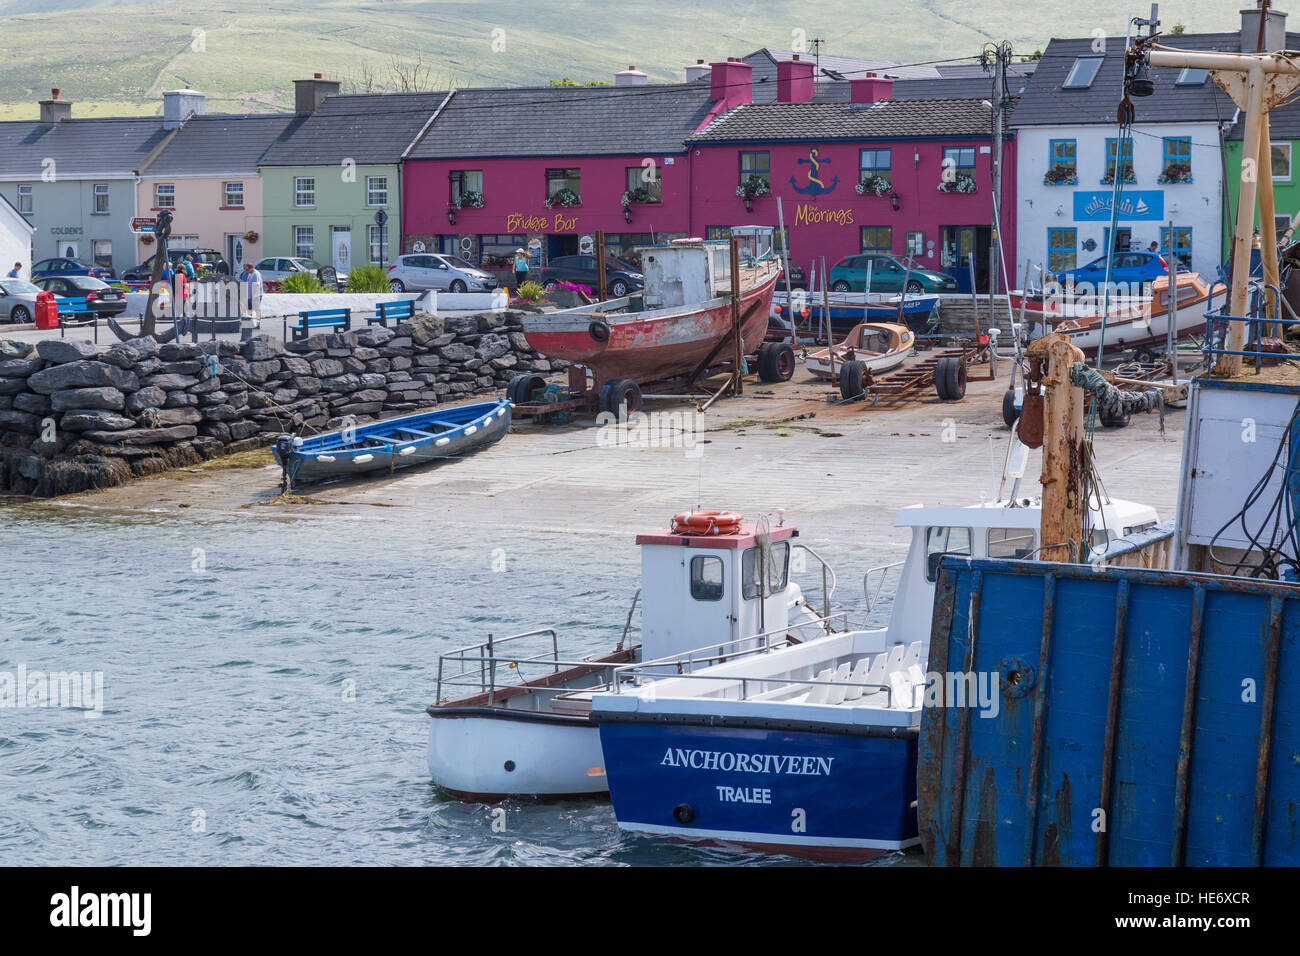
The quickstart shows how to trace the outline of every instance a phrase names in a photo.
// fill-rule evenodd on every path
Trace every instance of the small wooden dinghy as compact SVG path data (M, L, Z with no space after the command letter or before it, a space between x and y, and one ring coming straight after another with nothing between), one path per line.
M842 342L833 346L836 370L842 368L846 361L862 362L866 371L877 374L889 371L901 365L915 344L915 335L907 326L894 323L875 322L859 324L853 328ZM807 354L804 361L809 372L823 379L830 379L832 375L827 348Z
M286 435L279 436L273 446L273 453L284 472L284 486L286 490L296 482L317 481L406 467L436 460L457 457L500 440L507 433L511 419L511 403L502 399L492 402L445 408L331 432L308 438Z

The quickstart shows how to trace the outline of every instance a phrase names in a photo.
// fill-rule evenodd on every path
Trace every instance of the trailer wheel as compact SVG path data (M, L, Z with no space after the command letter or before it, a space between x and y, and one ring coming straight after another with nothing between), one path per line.
M843 398L849 400L861 397L864 391L864 377L865 367L864 363L857 361L846 361L838 372L840 392Z
M758 364L759 376L762 381L771 383L788 381L794 374L796 363L794 352L788 343L773 342L761 344L758 355Z
M1148 347L1137 349L1134 358L1136 362L1144 364L1152 363L1156 361L1156 354L1154 350Z
M626 416L639 410L642 404L642 393L637 383L629 379L614 379L604 384L600 396L600 410L614 414L621 420Z
M959 356L940 359L936 367L935 376L936 391L942 401L957 401L964 397L966 386L966 365Z
M1102 425L1107 428L1121 428L1126 426L1130 423L1131 417L1131 413L1123 413L1115 414L1103 409L1099 417Z
M514 404L526 404L531 402L536 391L545 387L546 383L544 378L540 375L534 374L521 374L511 379L507 391L507 399Z
M1015 407L1015 389L1009 389L1005 392L1002 404L1002 414L1004 421L1009 428L1014 428L1016 422L1020 415L1020 410Z

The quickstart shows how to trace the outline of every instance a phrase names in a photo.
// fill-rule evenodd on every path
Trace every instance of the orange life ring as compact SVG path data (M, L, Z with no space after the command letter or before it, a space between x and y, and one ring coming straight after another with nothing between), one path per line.
M742 516L734 512L711 511L689 511L674 515L671 526L671 533L689 535L719 535L734 534L740 531Z

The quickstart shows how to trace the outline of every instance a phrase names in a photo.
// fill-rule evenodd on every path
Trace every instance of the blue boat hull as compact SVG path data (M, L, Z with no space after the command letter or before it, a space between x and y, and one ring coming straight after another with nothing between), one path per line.
M915 811L917 747L915 733L898 736L855 736L828 729L765 729L760 727L692 726L609 719L615 715L592 714L598 720L610 794L619 828L692 842L739 844L806 857L853 860L908 847L919 842Z
M1300 856L1300 588L1209 574L950 558L943 559L936 591L930 671L999 674L1000 709L984 719L959 706L925 708L922 719L918 810L927 859L938 865L1207 866L1298 865Z

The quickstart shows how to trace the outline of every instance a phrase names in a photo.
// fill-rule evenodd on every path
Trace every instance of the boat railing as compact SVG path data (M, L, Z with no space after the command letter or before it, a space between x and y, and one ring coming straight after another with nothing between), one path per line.
M801 550L812 556L821 566L822 572L823 619L829 619L831 615L829 610L831 599L834 595L837 584L835 573L827 561L823 558L811 547L801 542L793 542L793 548Z
M528 638L549 635L551 639L552 651L550 658L544 658L540 655L524 660L529 663L540 662L553 663L555 672L559 670L563 663L559 660L558 643L558 631L552 627L545 627L499 638L490 635L486 641L456 649L439 656L436 700L443 700L442 688L444 684L460 687L471 686L476 681L481 693L494 690L496 665L500 663L512 663L496 656L494 651L500 646ZM463 669L453 674L446 674L445 669L448 663L461 664Z
M813 678L794 678L772 675L718 675L703 673L685 673L674 675L663 675L658 679L673 679L717 681L740 685L739 698L723 698L750 701L761 697L769 698L776 692L799 686L806 686L810 689L821 686L839 688L862 687L865 692L869 690L873 692L885 691L886 695L885 709L892 708L894 704L894 688L888 684L848 680L828 680ZM614 685L616 694L620 692L622 681L616 679ZM925 686L913 684L911 688L913 694ZM749 692L751 684L758 686L754 693Z
M626 682L639 685L647 676L655 679L687 675L697 669L805 643L796 639L791 641L790 631L813 625L821 625L828 633L833 632L832 621L838 620L845 631L849 626L846 612L837 612L833 615L801 621L796 624L720 643L715 643L655 659L618 665L614 668L613 691L620 694L620 685ZM649 673L650 668L673 668L668 674Z
M864 574L863 584L867 613L870 614L874 609L889 576L889 572L897 568L901 569L906 561L898 561L884 565L871 568ZM873 575L879 575L874 588L872 586Z
M1282 319L1281 309L1283 300L1277 286L1269 284L1260 287L1260 292L1273 291L1278 310L1274 316L1233 316L1226 313L1226 303L1222 311L1206 313L1206 333L1202 352L1211 366L1222 356L1232 355L1255 359L1255 373L1259 374L1266 361L1280 362L1289 357L1288 353L1264 350L1261 346L1261 341L1270 326L1276 328L1283 339L1287 329L1300 326L1300 319ZM1245 323L1246 333L1242 349L1230 349L1225 346L1233 323Z
M1089 563L1096 566L1123 567L1137 567L1151 569L1168 569L1172 567L1172 554L1175 531L1175 521L1167 520L1142 531L1115 538L1102 553L1093 552L1089 559Z

